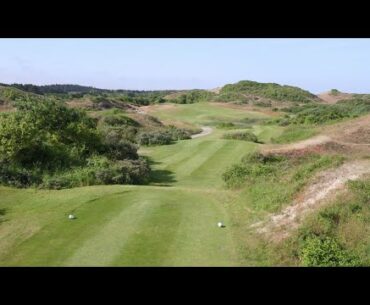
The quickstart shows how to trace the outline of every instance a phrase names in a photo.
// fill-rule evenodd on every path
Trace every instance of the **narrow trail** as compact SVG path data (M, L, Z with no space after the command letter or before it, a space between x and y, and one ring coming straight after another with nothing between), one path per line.
M303 191L299 193L293 202L279 213L270 215L265 219L252 225L258 233L265 235L269 240L276 241L281 241L290 235L291 231L297 228L307 214L333 199L335 195L345 190L345 184L350 180L355 180L360 178L366 174L370 174L370 160L363 158L370 155L370 116L365 116L353 121L343 123L331 126L322 132L322 134L309 139L290 144L280 145L268 145L261 151L266 154L290 154L298 152L303 152L316 151L326 153L332 152L345 154L351 160L336 168L323 171L314 176L311 183L305 187Z
M201 130L203 131L197 134L192 135L191 137L192 139L202 137L210 134L214 131L213 130L211 127L205 126L200 128L203 129Z
M270 145L263 149L263 152L273 153L277 153L290 151L295 150L299 150L307 148L311 146L314 146L324 144L329 142L332 141L331 137L330 137L326 135L319 135L305 140L289 144L274 145L272 146Z
M257 232L265 234L272 240L279 241L287 237L292 229L294 229L298 227L303 217L309 212L320 206L337 193L344 188L345 184L350 180L355 180L361 177L362 175L370 173L370 160L359 160L346 163L337 168L324 171L319 173L314 177L313 181L296 199L292 204L279 213L271 216L265 221L259 222L251 226L257 228Z

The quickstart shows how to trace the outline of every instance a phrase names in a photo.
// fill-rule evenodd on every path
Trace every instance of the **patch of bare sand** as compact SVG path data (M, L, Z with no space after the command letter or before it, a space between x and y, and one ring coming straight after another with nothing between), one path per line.
M214 131L213 130L212 128L207 126L203 126L202 128L201 126L202 131L200 133L192 135L191 137L192 139L202 137L210 134Z
M351 180L355 180L366 174L370 174L370 160L356 160L344 164L337 168L324 171L317 174L313 179L312 183L305 188L294 201L291 205L282 210L280 213L272 215L265 221L259 222L251 226L257 228L257 232L263 234L269 239L275 241L280 241L289 236L290 232L298 227L304 217L310 212L316 209L326 202L343 189L347 181Z
M300 150L305 149L311 146L315 146L323 144L331 141L330 137L326 135L320 135L301 141L289 144L279 144L269 145L265 147L262 151L262 153L276 154L283 153L295 150Z
M319 98L323 101L328 104L334 104L338 102L340 100L346 99L350 99L352 96L352 94L346 93L339 93L336 95L332 95L329 90L329 92L324 92L318 95Z

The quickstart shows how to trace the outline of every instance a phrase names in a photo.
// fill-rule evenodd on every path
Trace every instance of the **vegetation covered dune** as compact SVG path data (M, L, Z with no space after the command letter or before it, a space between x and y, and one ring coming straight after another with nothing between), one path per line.
M369 102L367 96L354 96L347 100L328 105L309 92L293 87L244 81L234 85L228 85L214 92L199 90L187 92L111 92L92 88L66 87L41 88L29 86L2 87L2 101L9 107L0 118L1 159L0 214L0 266L209 266L299 265L312 266L348 266L369 265L369 209L370 183L367 177L370 168L366 157L370 151ZM329 190L334 186L341 195L337 197ZM211 132L195 137L204 127ZM220 221L226 225L222 229L216 225ZM295 213L291 223L289 210ZM72 213L77 219L67 219ZM335 185L337 177L344 178Z

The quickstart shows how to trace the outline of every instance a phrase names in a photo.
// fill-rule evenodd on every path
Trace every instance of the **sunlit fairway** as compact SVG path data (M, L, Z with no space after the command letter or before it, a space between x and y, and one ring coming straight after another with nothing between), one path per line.
M227 167L241 159L246 152L257 149L258 144L248 142L222 139L223 130L215 128L212 134L196 139L180 141L172 145L143 148L139 152L151 159L153 169L151 186L99 186L52 191L30 189L24 190L0 187L0 265L102 266L223 266L244 264L240 249L241 240L235 230L230 205L238 194L234 191L225 189L221 176ZM151 114L165 120L183 121L198 126L213 126L215 122L239 120L246 118L267 118L263 113L242 111L235 109L228 109L204 103L193 105L176 105L166 109L160 106L153 110ZM256 133L267 139L280 133L275 127L254 127ZM220 220L225 224L225 228L220 228L216 225ZM69 213L76 215L77 219L68 220Z

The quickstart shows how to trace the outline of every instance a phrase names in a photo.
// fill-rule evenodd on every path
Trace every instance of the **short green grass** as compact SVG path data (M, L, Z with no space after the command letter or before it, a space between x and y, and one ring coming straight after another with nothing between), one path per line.
M25 190L1 187L0 215L0 265L7 266L142 266L146 265L157 266L220 266L241 265L241 260L237 240L233 234L232 223L226 206L234 194L223 187L222 174L225 169L238 160L247 152L257 148L257 144L239 141L221 139L222 130L215 130L213 134L197 139L180 141L172 145L143 148L140 153L151 159L153 169L151 186L97 186L55 191L29 189ZM224 221L227 228L221 229L217 227L217 221ZM77 220L67 220L70 213L77 215ZM213 107L209 107L210 112L216 113ZM241 117L248 117L249 113L244 113Z
M285 190L273 183L267 184L246 185L237 190L226 189L222 177L223 172L233 164L239 162L246 153L257 150L261 144L222 139L224 131L215 127L213 133L207 136L190 140L183 140L171 145L141 148L140 154L148 157L152 164L152 184L145 186L95 186L54 191L0 187L0 266L219 266L270 265L268 254L269 248L254 236L248 228L249 224L269 211L277 210L266 203L268 187L275 197L285 194ZM152 114L166 120L184 121L196 126L202 126L219 121L228 121L267 117L261 113L242 111L206 103L178 105L161 112L160 107ZM271 137L278 137L285 129L281 127L255 124L249 129L263 141L268 142ZM217 221L223 221L227 227L221 229L217 227ZM70 213L77 215L77 220L67 220Z
M175 119L176 120L201 126L204 125L215 126L221 122L233 122L249 118L250 119L265 119L269 117L261 112L253 111L242 111L238 109L223 107L214 103L201 102L203 103L189 104L170 104L171 108L165 110L164 112L160 106L154 109L154 110L151 114L163 120L170 121Z

